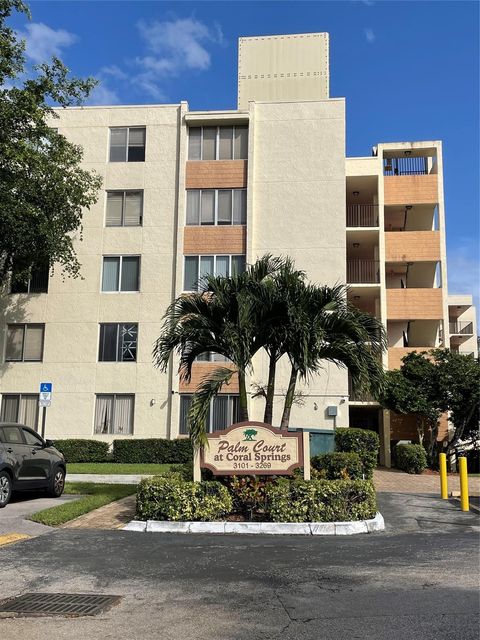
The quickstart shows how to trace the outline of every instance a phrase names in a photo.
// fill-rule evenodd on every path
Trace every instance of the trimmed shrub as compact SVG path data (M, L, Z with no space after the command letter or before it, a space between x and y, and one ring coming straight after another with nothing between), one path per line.
M377 433L370 430L354 428L337 428L335 431L335 448L337 452L352 452L358 454L361 461L365 478L370 479L373 477L373 471L377 465L377 460L379 449L379 437Z
M311 458L311 466L319 472L319 477L323 477L329 480L344 479L362 479L363 467L359 455L352 452L336 452L332 453L327 453L318 455Z
M159 476L152 478L144 479L138 486L136 506L136 515L140 520L199 521L219 520L232 511L232 499L227 488L217 481L191 482L186 482L174 476Z
M54 441L54 445L58 450L62 452L65 457L67 463L87 463L104 462L108 460L109 443L100 441L84 439L59 439Z
M165 439L115 439L113 442L113 458L114 462L125 463L168 463L179 464L193 461L193 451L191 441L188 439L169 440Z
M274 484L268 484L267 489L267 508L270 518L275 522L320 522L351 521L374 518L377 510L375 490L371 481L361 480L313 480L309 481L299 480L281 480Z
M420 474L427 466L427 458L425 450L421 444L400 444L395 447L396 453L396 467L410 474Z

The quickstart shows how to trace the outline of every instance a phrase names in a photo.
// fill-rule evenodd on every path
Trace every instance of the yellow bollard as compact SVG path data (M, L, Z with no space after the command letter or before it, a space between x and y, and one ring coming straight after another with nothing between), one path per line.
M462 511L467 512L469 511L469 501L468 484L468 480L467 461L465 457L460 457L459 460L460 485L461 495L461 507Z
M448 487L447 472L447 468L446 453L440 453L439 456L440 475L441 495L441 499L448 499Z

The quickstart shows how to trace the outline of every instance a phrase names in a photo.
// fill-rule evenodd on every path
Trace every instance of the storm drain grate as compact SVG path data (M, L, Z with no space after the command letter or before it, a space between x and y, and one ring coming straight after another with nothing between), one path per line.
M88 594L37 593L26 593L3 602L0 606L0 613L9 613L24 616L59 615L60 616L91 616L96 615L117 604L120 600L120 596Z

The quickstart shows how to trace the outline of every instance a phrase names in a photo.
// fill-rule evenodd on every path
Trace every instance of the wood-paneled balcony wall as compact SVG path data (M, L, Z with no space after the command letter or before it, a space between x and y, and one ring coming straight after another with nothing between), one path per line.
M234 364L222 362L195 362L192 367L192 375L189 383L179 380L179 393L194 393L202 381L204 377L210 374L219 367L236 369ZM238 379L238 375L234 374L229 383L225 385L221 388L220 393L229 394L238 394L239 390Z
M247 160L218 160L214 161L186 161L186 189L229 188L245 188L247 185Z
M402 288L397 289L387 289L387 316L388 320L441 320L443 317L443 309L442 300L443 290L440 288Z
M437 174L430 174L426 175L384 176L384 201L385 205L421 204L436 204L438 201L438 178Z
M439 261L441 256L440 251L440 231L415 231L393 232L389 231L385 233L385 253L387 262L432 262Z
M416 352L420 353L425 351L429 351L434 347L392 347L388 349L388 370L396 369L400 368L402 364L402 358L409 354L409 353Z
M246 225L240 225L226 226L184 226L184 255L234 254L246 254Z

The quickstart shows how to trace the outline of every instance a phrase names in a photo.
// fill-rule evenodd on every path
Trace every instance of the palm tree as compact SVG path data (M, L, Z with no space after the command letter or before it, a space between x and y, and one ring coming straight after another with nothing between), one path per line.
M228 383L234 374L238 373L239 391L240 420L248 420L246 376L251 369L252 358L263 345L263 335L259 327L259 319L262 315L258 290L262 282L278 270L282 263L281 259L266 255L247 268L246 272L227 277L207 275L200 280L198 293L190 293L179 296L166 311L160 337L155 344L153 354L155 365L165 372L173 352L179 355L179 374L181 380L190 381L193 363L198 356L209 351L225 356L234 366L219 367L202 381L194 396L189 414L190 434L196 446L205 442L205 422L211 398L215 397L224 384Z
M383 369L381 363L381 356L386 347L386 333L381 321L349 304L346 297L347 289L342 284L331 287L307 284L298 280L294 287L286 293L290 326L286 349L291 365L291 371L280 428L288 428L296 385L299 378L306 380L313 375L319 373L327 362L349 370L354 390L368 390L378 393L383 387Z

